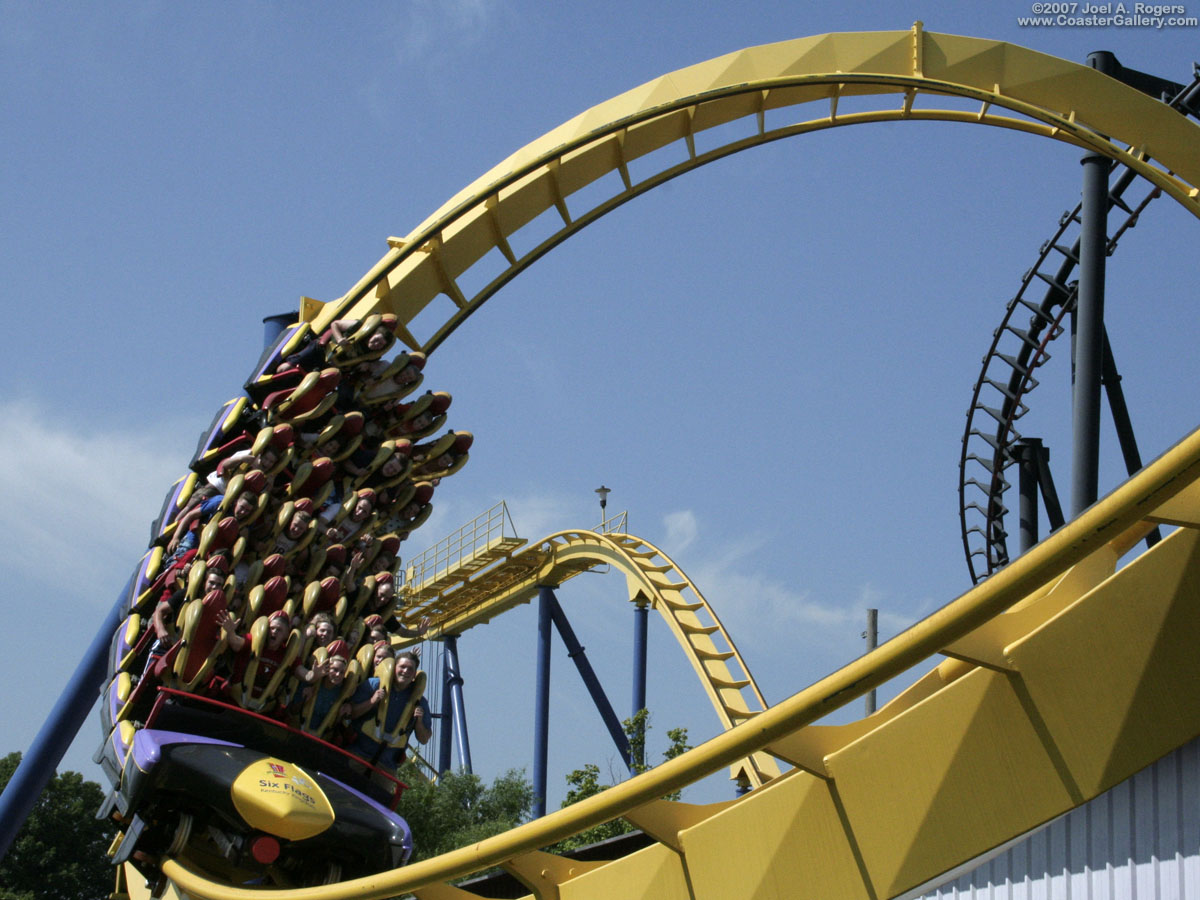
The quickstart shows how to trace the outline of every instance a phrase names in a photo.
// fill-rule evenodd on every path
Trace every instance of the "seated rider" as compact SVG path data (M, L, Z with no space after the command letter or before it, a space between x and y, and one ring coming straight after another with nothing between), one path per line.
M275 526L268 533L266 524L261 531L262 537L259 546L261 555L266 556L277 553L287 557L303 543L310 530L310 524L313 520L315 511L313 502L306 497L294 502L289 509L286 504L279 512Z
M218 511L224 498L224 494L211 494L195 505L190 505L181 513L176 522L174 531L166 546L168 558L173 560L188 550L194 548L198 540L198 528L209 520Z
M325 529L325 537L331 543L349 543L361 532L370 527L377 500L376 492L368 488L359 490L340 507L330 504L320 513L320 523Z
M164 591L151 616L151 625L155 633L155 641L151 646L144 672L151 672L156 662L178 641L177 617L187 597L187 575L193 563L190 559L188 564L181 568L182 577L173 583L174 590ZM228 569L227 559L223 556L215 556L208 561L203 587L200 596L204 596L215 590L223 590Z
M375 674L383 661L389 659L393 659L393 652L390 642L385 638L374 640L372 650L372 673Z
M346 569L344 580L355 581L370 575L376 575L386 572L390 574L399 564L399 552L401 541L397 534L387 534L377 539L369 532L365 532L354 542L349 564Z
M430 626L430 619L426 616L419 620L416 628L412 628L404 624L398 615L395 578L389 573L379 573L375 578L375 586L366 602L364 612L365 618L351 629L348 639L351 646L357 646L366 634L373 618L381 621L383 630L403 638L412 639L423 637Z
M418 351L412 351L401 355L391 362L378 361L371 364L361 381L355 397L358 403L365 404L390 400L395 397L402 397L416 388L421 379L426 360L425 354Z
M226 505L226 494L217 494L181 515L177 520L175 530L166 548L172 558L198 544L201 527ZM266 486L266 476L259 470L253 470L244 476L242 486L232 504L231 516L238 524L247 524L257 517L259 510L259 496Z
M364 734L362 728L366 715L387 697L379 677L372 676L365 681L372 692L365 704L357 704L354 709L357 737L348 749L365 761L386 771L394 771L404 757L403 748L386 745ZM420 662L414 653L405 650L396 657L391 695L388 699L387 717L383 727L390 734L397 729L411 698ZM422 696L413 707L410 719L404 729L405 734L415 734L419 742L425 745L432 736L429 705Z
M337 625L332 615L327 612L318 612L312 618L306 628L306 640L310 639L314 642L312 649L328 646L336 637Z
M333 321L329 328L317 338L311 341L298 351L290 355L276 367L276 373L282 373L294 369L308 371L320 367L334 358L332 352L335 348L345 346L353 339L360 339L364 336L356 334L360 326L366 324L365 320L347 319ZM386 351L394 339L382 322L377 320L369 334L365 335L364 347L367 352L381 354Z
M340 739L338 722L351 718L368 699L366 683L360 684L354 692L345 698L345 683L350 657L349 649L344 641L336 640L328 645L326 658L312 667L315 681L303 690L302 728L306 731L324 737L327 741L338 743Z
M274 429L264 428L255 438L252 447L236 451L218 462L216 468L206 476L207 484L219 493L224 494L230 481L234 475L260 469L266 476L266 489L271 490L274 478L290 459L291 455L288 451L293 439L293 430L291 425L278 425Z
M386 642L390 639L381 616L374 614L367 616L364 620L364 624L367 629L367 640L374 645L380 642Z
M291 632L291 624L286 612L279 610L269 616L267 642L257 660L252 695L257 695L268 687L278 668L286 663L288 655L288 637ZM227 638L228 645L234 654L232 674L229 679L215 678L209 683L209 690L214 693L228 696L236 686L240 685L253 658L251 634L238 632L239 621L226 612L217 620ZM303 678L309 673L297 662L293 668L295 674ZM277 713L281 704L275 704Z

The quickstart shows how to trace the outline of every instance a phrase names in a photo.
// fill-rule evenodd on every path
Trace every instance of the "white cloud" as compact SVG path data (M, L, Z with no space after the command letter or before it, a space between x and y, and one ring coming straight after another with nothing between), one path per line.
M397 55L402 62L411 62L432 53L439 47L447 44L468 45L478 42L485 33L495 14L496 4L490 0L411 0L403 5L404 14L397 26Z
M878 610L878 621L879 639L881 643L893 637L910 626L916 621L931 611L932 604L927 601L921 603L922 611L916 615L902 615L888 609L888 603L892 598L884 591L867 582L861 587L858 601L852 611L857 621L865 622L865 614L867 609L873 608Z
M864 626L867 608L880 609L879 625L882 640L909 626L914 619L887 611L889 595L870 583L863 583L854 602L830 601L813 595L812 591L762 574L755 570L754 558L766 542L766 536L750 534L726 543L716 552L702 546L699 554L694 550L686 555L703 561L684 568L732 633L739 636L752 634L774 636L784 633L816 642L825 642L837 636L856 635ZM692 529L692 535L699 535L699 521L689 511L685 525L667 520L668 534L672 527Z
M110 599L121 586L111 582L131 570L146 546L150 524L169 485L186 470L187 448L174 429L159 423L140 431L107 431L100 427L75 429L51 409L20 401L0 402L0 417L6 424L6 439L0 446L0 525L7 538L0 547L0 558L6 570L44 588Z
M666 546L672 548L672 552L680 552L693 543L698 534L698 526L695 513L691 510L684 510L668 513L663 520L666 536Z
M824 605L811 599L810 592L793 588L754 573L704 564L692 576L702 592L722 617L753 623L753 628L771 632L798 626L835 627L850 622L849 611L840 607Z

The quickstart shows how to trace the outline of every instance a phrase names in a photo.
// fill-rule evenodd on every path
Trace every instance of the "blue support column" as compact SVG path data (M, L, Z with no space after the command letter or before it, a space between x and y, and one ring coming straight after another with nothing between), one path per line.
M1074 354L1075 374L1073 401L1073 450L1071 516L1076 516L1097 500L1098 487L1101 372L1104 326L1104 301L1109 160L1100 154L1090 153L1083 158L1084 182L1081 218L1080 259Z
M1022 438L1016 445L1016 455L1019 465L1019 520L1020 552L1024 553L1033 547L1039 540L1039 512L1038 499L1039 477L1039 465L1043 464L1043 458L1048 456L1048 451L1039 438Z
M5 855L39 796L51 778L81 726L88 716L106 682L108 654L113 636L124 617L133 580L141 569L139 565L107 615L68 683L0 797L0 860Z
M631 715L636 715L639 710L646 708L647 639L648 633L648 605L639 602L635 609L634 630L634 645L632 707ZM638 758L632 761L644 766L644 734L640 734L638 743L639 747Z
M460 770L468 773L472 773L472 768L462 686L463 684L457 651L457 635L448 635L444 637L445 649L446 689L453 714L454 729L456 733Z
M568 652L568 656L574 661L582 679L613 740L616 747L627 767L632 771L629 741L618 718L586 656L585 650L578 640L552 590L548 588L542 588L543 596L549 606L551 619L563 640Z
M449 681L450 669L447 660L447 654L443 643L442 656L442 671L441 700L439 714L440 729L439 734L438 762L437 766L439 774L451 771L452 743L454 730L452 712Z
M551 647L551 603L555 601L552 588L544 586L539 588L537 661L537 670L535 695L533 777L534 804L533 811L534 818L546 815L546 805L549 711Z
M1099 153L1089 152L1082 157L1083 179L1080 221L1079 256L1079 274L1074 331L1073 440L1071 516L1077 516L1097 499L1098 487L1101 382L1104 342L1104 308L1110 161ZM1089 55L1088 65L1106 74L1112 74L1116 62L1111 53L1100 52Z
M283 313L269 316L263 318L264 330L264 349L271 347L287 327L297 320L296 313Z

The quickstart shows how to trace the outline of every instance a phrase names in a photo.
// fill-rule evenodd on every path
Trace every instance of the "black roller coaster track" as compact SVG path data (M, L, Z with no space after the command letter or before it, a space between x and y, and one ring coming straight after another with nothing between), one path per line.
M1025 272L1016 295L1008 302L1002 321L995 331L973 391L962 442L958 486L961 533L971 582L978 583L1009 562L1004 496L1009 485L1004 472L1018 460L1017 444L1024 438L1014 425L1029 409L1025 399L1039 383L1033 373L1050 359L1048 344L1064 332L1063 321L1075 308L1078 284L1070 278L1079 261L1078 231L1081 205L1063 214L1053 235L1041 245L1035 264ZM1107 252L1111 256L1124 233L1135 226L1144 209L1162 192L1155 187L1131 207L1122 197L1138 178L1132 170L1113 163L1108 208L1122 211L1124 218L1108 239ZM1195 66L1192 82L1166 101L1181 113L1196 116L1200 89L1200 66ZM1114 413L1122 403L1115 366L1106 333L1104 379ZM1142 465L1130 431L1122 449L1130 475ZM1048 509L1051 527L1062 524L1056 498L1049 496ZM1038 282L1047 286L1040 302L1026 298ZM1019 327L1021 311L1030 313L1027 325Z

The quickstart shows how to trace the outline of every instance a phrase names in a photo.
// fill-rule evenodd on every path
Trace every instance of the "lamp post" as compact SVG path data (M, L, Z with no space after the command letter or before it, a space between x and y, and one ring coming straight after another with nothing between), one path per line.
M604 523L606 519L606 515L607 495L612 491L602 484L599 488L595 489L595 493L599 495L601 511L601 533L604 529Z

